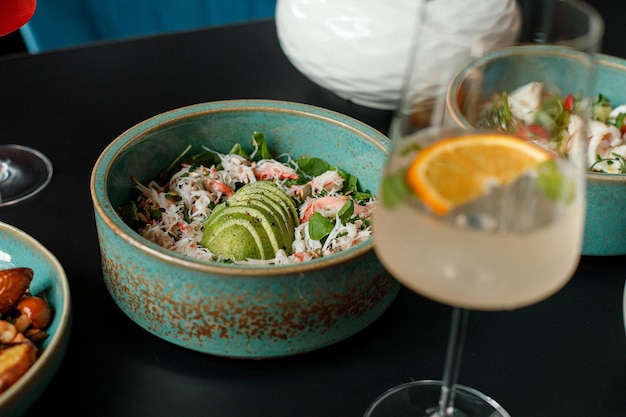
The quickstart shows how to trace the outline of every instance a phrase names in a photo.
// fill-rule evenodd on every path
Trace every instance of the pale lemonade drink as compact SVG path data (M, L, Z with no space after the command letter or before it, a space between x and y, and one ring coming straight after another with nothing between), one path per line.
M443 216L432 213L411 192L392 205L385 203L384 194L387 181L383 181L372 226L377 256L393 276L410 289L433 300L454 306L479 310L501 310L517 308L539 302L559 290L570 278L579 262L585 202L584 185L576 176L582 174L579 168L565 160L558 163L560 174L572 180L568 183L577 187L573 198L568 201L550 201L536 185L536 175L532 173L516 185L490 193L477 203L469 204ZM385 177L398 176L414 158L415 151L405 152L395 149L386 168ZM403 149L411 148L408 142Z

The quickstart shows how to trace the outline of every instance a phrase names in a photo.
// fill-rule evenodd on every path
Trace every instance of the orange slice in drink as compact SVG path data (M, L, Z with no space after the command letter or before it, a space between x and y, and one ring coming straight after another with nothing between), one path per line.
M443 139L428 146L419 152L409 167L407 173L408 184L425 205L438 215L444 215L454 208L487 194L491 188L512 183L524 173L536 167L539 163L552 158L551 153L527 141L510 135L494 133L471 133L464 135Z

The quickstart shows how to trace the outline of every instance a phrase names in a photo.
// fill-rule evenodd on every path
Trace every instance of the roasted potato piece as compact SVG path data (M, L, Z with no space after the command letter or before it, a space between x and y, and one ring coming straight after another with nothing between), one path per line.
M4 392L12 385L30 368L37 358L37 348L31 341L25 341L17 344L10 345L4 348L0 349L0 393Z
M6 314L25 293L28 290L34 274L33 270L29 268L11 268L13 269L0 270L0 314Z

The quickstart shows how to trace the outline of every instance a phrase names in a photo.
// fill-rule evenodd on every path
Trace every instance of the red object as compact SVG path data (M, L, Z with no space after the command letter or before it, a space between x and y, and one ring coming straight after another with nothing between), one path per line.
M545 138L549 137L549 133L548 129L542 126L538 125L529 125L528 128L531 133L540 138Z
M565 99L563 104L566 111L572 111L574 108L574 99L572 95L573 94L568 94L568 95Z
M32 17L36 8L36 0L0 0L0 36L3 36L17 30L29 21Z

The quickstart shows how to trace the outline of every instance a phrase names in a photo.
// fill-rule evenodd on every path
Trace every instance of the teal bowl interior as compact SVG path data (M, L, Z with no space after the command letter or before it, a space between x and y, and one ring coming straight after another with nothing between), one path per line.
M587 61L579 58L572 59L572 52L555 53L552 46L531 46L529 47L515 47L524 55L523 48L534 56L522 65L516 63L514 74L508 78L489 76L489 72L513 65L506 49L478 59L461 70L450 84L446 100L446 123L470 127L475 116L472 111L477 105L464 101L465 92L471 89L483 90L482 99L487 100L493 91L510 91L516 87L535 80L532 75L538 67L553 74L558 83L555 87L564 93L578 91L587 71L582 70ZM626 218L615 215L626 210L626 175L620 174L587 173L587 204L582 251L582 255L626 255ZM614 106L626 103L626 60L602 54L596 54L596 83L594 93L601 93L608 97ZM490 64L486 77L477 76L477 68L495 59L497 63Z
M5 260L16 266L30 267L35 271L30 287L32 294L44 296L50 304L54 312L53 320L47 330L49 335L42 345L44 349L41 355L27 372L12 386L6 391L0 395L0 414L4 417L15 417L24 413L40 395L52 380L59 367L66 350L69 339L71 323L71 308L70 291L65 272L58 260L41 244L29 235L13 226L0 222L0 252Z
M204 146L226 154L236 142L248 148L252 132L263 132L273 155L288 153L295 157L309 156L322 158L359 178L363 189L376 193L391 143L386 136L357 120L328 110L301 104L268 100L233 100L198 104L160 114L133 127L114 140L101 154L92 171L91 190L102 257L105 283L118 306L141 327L170 342L198 351L230 357L258 358L282 356L310 351L341 340L359 331L381 315L395 297L399 286L382 267L375 256L371 239L339 254L294 265L233 265L195 260L169 251L143 238L120 219L115 209L129 200L135 191L131 176L145 183L153 178L189 145L192 153L201 151Z

